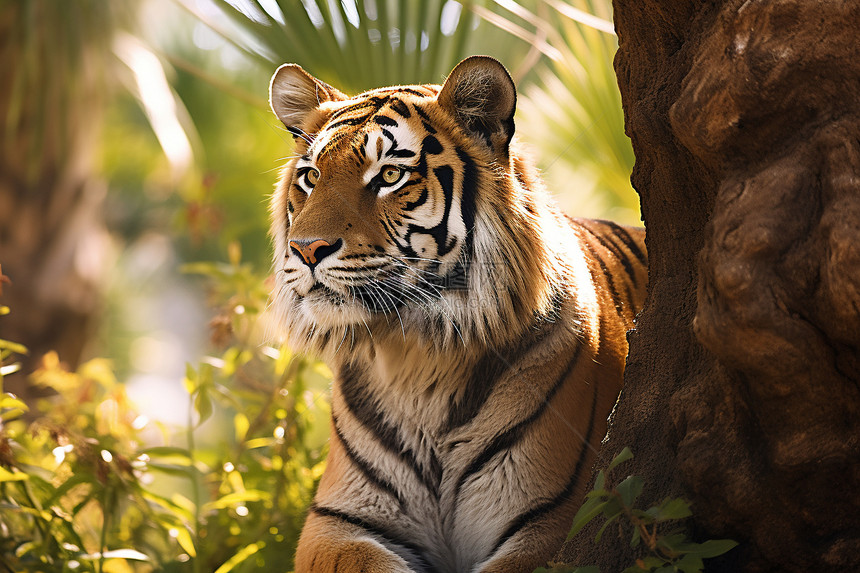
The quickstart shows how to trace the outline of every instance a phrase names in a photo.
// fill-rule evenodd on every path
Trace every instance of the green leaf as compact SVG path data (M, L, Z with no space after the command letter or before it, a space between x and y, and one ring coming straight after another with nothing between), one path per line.
M198 376L196 371L190 363L186 363L186 372L184 380L183 378L183 383L189 395L194 393L196 391L198 384Z
M4 423L17 418L29 411L28 405L11 394L7 393L0 396L0 410L5 410L0 417L0 418ZM2 380L2 376L6 375L2 368L0 368L0 380Z
M195 545L192 536L186 527L178 527L170 530L170 535L175 537L180 546L187 554L193 558L197 556Z
M247 546L242 549L217 569L216 569L214 573L227 573L232 570L238 565L257 552L261 549L265 547L265 543L261 541Z
M619 513L623 512L622 500L616 495L609 499L606 503L603 508L603 514L606 518L610 518Z
M198 473L197 469L191 465L185 465L167 464L155 462L151 462L146 466L150 469L171 475L175 475L192 478L196 476Z
M629 447L622 448L622 450L610 463L606 471L610 471L620 464L633 458L633 454Z
M595 480L595 485L594 483L593 491L599 491L604 489L605 483L605 474L603 470L600 470Z
M208 392L204 389L205 387L201 384L198 389L194 399L194 406L195 410L198 414L199 418L197 422L197 426L201 425L210 418L213 412L213 407L212 400Z
M641 532L639 527L634 527L630 545L631 548L635 548L640 544L641 540Z
M178 447L168 446L157 446L143 449L139 451L139 455L146 455L152 458L179 458L188 461L189 466L191 462L191 454L187 449Z
M169 513L163 513L155 519L160 523L169 527L176 527L184 520L188 521L193 519L194 513L194 507L191 502L183 503L187 501L178 494L174 494L174 498L178 497L182 499L170 499L153 493L149 491L143 490L142 497L154 505L159 505L165 508ZM170 516L169 520L166 516ZM187 504L190 504L190 509Z
M657 509L656 513L652 514L657 521L661 521L677 519L682 519L688 517L692 514L689 503L682 498L666 498Z
M262 501L271 499L271 493L259 490L245 490L247 491L227 494L214 501L204 505L204 511L211 509L224 509L240 503Z
M632 507L636 499L638 498L642 491L644 486L644 479L638 476L629 476L616 487L616 489L620 495L625 506Z
M616 520L621 514L619 513L608 519L598 531L595 537L595 542L599 543L604 533L608 526Z
M704 559L719 556L729 551L738 545L736 541L729 539L722 539L718 540L709 540L699 544L691 544L698 546L693 549L684 550L686 554L693 555Z
M17 481L25 481L29 479L29 475L25 473L21 472L13 472L8 470L1 466L0 467L0 483L10 482Z
M676 532L658 537L657 542L658 547L661 547L673 553L679 553L683 550L682 547L687 540L686 535L679 532Z
M601 499L595 498L587 499L579 509L574 517L573 524L566 539L569 540L585 527L589 522L602 512L607 502Z
M49 506L55 504L67 493L73 488L79 485L86 484L91 484L95 480L95 476L88 472L79 472L70 477L66 481L59 485L53 493L48 499L46 503Z
M28 349L24 345L6 340L0 339L0 349L6 349L16 353L24 355L28 354Z
M234 415L234 423L235 437L238 443L245 439L247 433L250 427L250 422L247 416L243 413L239 412Z
M252 449L269 446L274 444L278 441L274 438L265 437L261 438L257 438L249 440L244 444L246 449Z
M685 573L701 573L704 567L704 565L701 558L688 554L681 557L675 564L675 568Z

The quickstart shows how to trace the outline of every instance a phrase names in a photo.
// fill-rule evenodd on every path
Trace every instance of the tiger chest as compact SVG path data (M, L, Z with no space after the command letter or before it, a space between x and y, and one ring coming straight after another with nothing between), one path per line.
M339 485L340 492L348 491L353 511L366 515L367 519L419 545L437 571L463 571L490 555L503 536L507 525L532 503L535 489L527 477L535 465L523 444L510 442L501 430L506 427L495 414L506 396L497 397L490 394L470 398L475 402L464 409L462 388L469 380L414 381L409 385L382 383L368 371L344 369L334 389L333 420L336 438L349 464Z

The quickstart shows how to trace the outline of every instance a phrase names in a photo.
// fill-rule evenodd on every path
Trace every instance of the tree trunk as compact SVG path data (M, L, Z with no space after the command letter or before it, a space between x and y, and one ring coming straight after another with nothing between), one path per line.
M93 319L100 307L106 248L106 231L101 208L106 191L104 183L93 175L93 158L105 88L104 75L111 58L111 43L119 12L127 10L107 3L60 3L37 0L6 2L0 12L0 68L5 72L0 87L0 111L3 121L0 137L0 265L13 284L5 286L1 303L11 308L11 315L0 317L0 338L22 343L30 349L22 371L5 379L5 389L27 399L36 395L25 379L44 353L54 349L71 368L76 365L92 332Z
M637 457L623 468L646 479L643 506L679 494L693 501L693 532L700 538L731 537L742 545L708 564L707 571L860 571L860 228L860 3L798 0L721 1L667 0L614 0L620 46L615 63L625 111L626 128L637 156L632 181L640 195L651 261L649 298L631 342L625 385L597 466L602 468L626 445ZM597 546L586 531L566 546L561 557L580 564L598 563L605 572L621 571L636 559L628 540L610 534Z

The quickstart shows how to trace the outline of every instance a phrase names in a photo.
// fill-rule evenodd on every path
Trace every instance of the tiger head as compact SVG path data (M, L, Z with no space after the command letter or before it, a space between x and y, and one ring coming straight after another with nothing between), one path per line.
M513 336L536 315L546 311L557 292L550 233L558 216L546 200L531 170L512 148L516 89L504 66L490 57L474 56L458 64L442 85L417 85L375 89L350 98L291 63L279 67L270 84L270 106L295 139L295 154L285 167L271 203L277 284L272 301L294 347L324 352L354 345L356 338L417 337L436 346L479 343L494 344Z

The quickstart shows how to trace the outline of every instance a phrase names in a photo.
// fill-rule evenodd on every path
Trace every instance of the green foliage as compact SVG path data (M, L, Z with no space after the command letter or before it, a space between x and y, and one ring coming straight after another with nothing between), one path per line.
M629 448L624 448L610 463L607 469L599 471L593 488L575 516L573 525L568 535L568 540L575 536L593 520L602 516L605 521L595 536L595 542L600 542L605 532L614 524L619 536L630 539L631 548L641 548L641 557L622 573L701 573L704 567L703 560L724 554L736 546L737 542L727 539L706 541L699 543L691 541L682 527L675 523L692 515L688 502L681 498L667 498L660 503L645 510L637 509L635 505L644 488L644 480L640 477L631 475L626 477L613 487L607 485L607 474L620 465L634 457ZM574 568L563 564L553 564L551 569L537 569L534 573L600 573L596 566Z
M518 10L535 29L535 37L546 38L539 46L544 57L537 67L534 80L522 86L518 103L519 115L518 129L526 141L539 151L538 162L551 186L577 213L592 216L608 216L633 224L639 220L639 203L629 181L635 157L630 141L625 134L621 98L612 63L618 46L613 30L611 2L607 0L543 0L536 5L536 13L527 12L521 5Z
M521 60L529 49L528 45L480 19L475 12L475 6L494 11L495 3L488 0L464 0L457 2L438 0L392 2L379 0L353 0L341 2L322 0L261 2L257 0L214 0L236 29L223 28L192 6L191 2L183 0L184 5L252 59L269 68L284 62L296 62L316 76L350 93L388 85L440 82L461 59L473 53L488 53L514 66Z
M50 353L30 380L35 384L55 390L56 396L40 401L31 419L25 419L26 406L7 392L0 399L0 563L9 570L41 572L83 571L102 572L152 571L225 572L288 569L306 509L324 468L325 421L329 414L325 393L331 374L321 365L295 355L285 348L256 343L267 292L263 279L241 262L238 246L230 248L230 264L194 264L188 270L207 275L213 281L212 300L222 311L213 323L213 341L220 350L187 369L184 384L189 396L186 426L178 428L158 427L137 413L107 359L95 359L70 372ZM13 343L0 343L0 377L14 366L14 353L25 350Z

